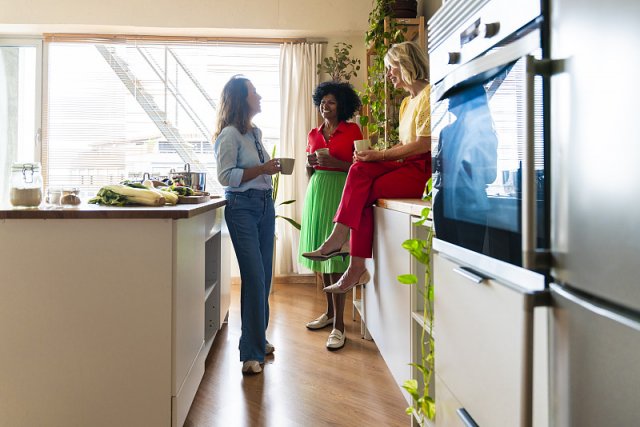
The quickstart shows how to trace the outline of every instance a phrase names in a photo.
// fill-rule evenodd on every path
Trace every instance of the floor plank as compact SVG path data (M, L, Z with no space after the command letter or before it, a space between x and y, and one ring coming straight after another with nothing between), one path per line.
M271 321L267 336L276 349L274 356L268 356L262 374L253 376L242 376L239 358L238 343L240 330L239 315L239 285L233 285L229 323L219 331L206 362L206 372L185 423L186 427L228 426L408 426L411 420L405 413L406 403L385 364L374 343L361 338L359 320L351 321L350 293L345 314L347 341L344 348L335 352L326 351L325 343L331 328L315 331L308 331L303 324L322 313L325 307L324 297L314 284L304 283L275 284L271 297Z

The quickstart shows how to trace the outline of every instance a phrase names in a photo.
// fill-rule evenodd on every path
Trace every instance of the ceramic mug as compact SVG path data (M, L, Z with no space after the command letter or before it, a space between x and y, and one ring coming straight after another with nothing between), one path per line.
M320 148L316 150L315 149L315 153L318 158L321 157L329 156L329 148Z
M369 139L363 139L361 140L355 140L354 142L356 151L359 152L361 151L370 149L370 143Z
M278 161L280 165L282 174L288 175L292 174L292 173L294 169L295 159L293 158L278 158Z

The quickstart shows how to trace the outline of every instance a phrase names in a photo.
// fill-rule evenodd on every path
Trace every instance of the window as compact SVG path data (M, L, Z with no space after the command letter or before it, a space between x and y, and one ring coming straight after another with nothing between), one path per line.
M262 97L262 113L256 116L255 122L263 131L268 151L278 143L280 130L279 45L165 43L144 40L118 43L70 42L48 42L48 89L45 113L46 127L43 149L47 186L76 186L86 191L95 192L103 185L140 177L146 172L159 177L167 176L172 169L180 172L188 162L192 170L207 170L207 189L214 193L222 191L217 181L211 139L215 126L218 98L223 86L233 74L243 74L253 82Z
M0 202L6 199L9 187L9 177L12 162L31 162L40 160L37 154L37 144L40 130L41 68L41 40L20 40L0 39Z

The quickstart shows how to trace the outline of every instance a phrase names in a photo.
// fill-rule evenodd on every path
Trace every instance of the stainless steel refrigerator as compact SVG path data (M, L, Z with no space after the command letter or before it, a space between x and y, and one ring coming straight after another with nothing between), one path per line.
M550 54L558 72L551 77L550 115L551 185L551 284L552 306L550 322L550 413L552 426L640 426L640 211L640 133L638 123L640 116L640 2L623 0L600 1L590 0L551 0L548 15L550 26Z

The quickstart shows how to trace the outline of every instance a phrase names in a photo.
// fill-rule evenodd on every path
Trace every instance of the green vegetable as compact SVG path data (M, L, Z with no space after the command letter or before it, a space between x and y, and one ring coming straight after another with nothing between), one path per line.
M122 185L125 185L132 188L147 189L147 187L146 187L141 183L128 180L126 180L121 182Z
M195 195L195 193L193 189L187 186L176 186L175 184L168 187L162 188L162 191L170 191L182 196L191 196Z
M161 206L165 204L166 200L164 196L161 192L143 187L143 189L122 184L104 186L100 189L95 197L91 199L88 203L116 206L123 206L129 204L137 204L149 206Z

